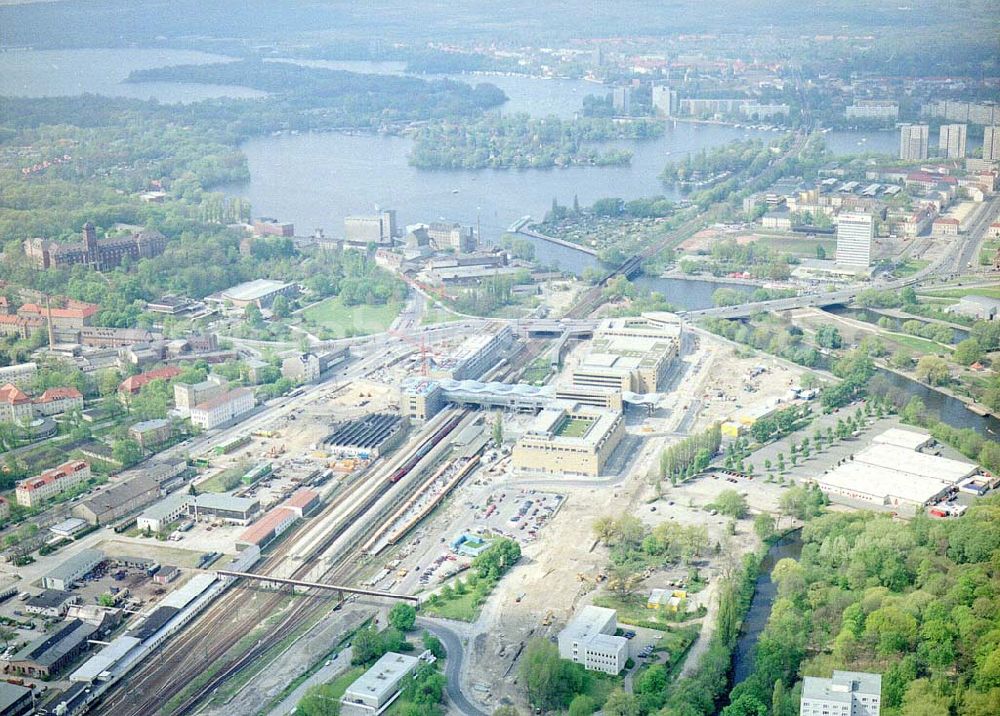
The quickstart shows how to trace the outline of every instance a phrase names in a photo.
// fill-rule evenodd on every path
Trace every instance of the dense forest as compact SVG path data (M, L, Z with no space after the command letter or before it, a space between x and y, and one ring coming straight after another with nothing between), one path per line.
M268 92L271 96L267 101L258 103L266 106L265 115L277 111L298 115L308 114L311 127L328 129L342 127L377 127L388 123L439 118L478 116L485 109L497 106L507 98L496 86L484 83L475 86L444 79L429 81L407 76L363 74L303 66L289 62L271 62L255 58L240 61L201 65L180 65L134 71L128 77L129 82L169 82L202 83L244 86Z
M754 672L748 680L734 688L723 716L794 716L802 675L829 676L834 668L882 673L883 716L989 716L1000 712L1000 501L994 496L971 508L960 520L935 520L922 515L907 523L869 512L829 514L809 522L803 530L804 547L799 561L781 560L771 573L779 592L766 629L757 646Z
M642 139L655 137L663 132L663 124L642 120L625 123L615 123L608 119L587 118L568 122L555 117L533 118L526 114L504 116L491 114L475 122L443 122L431 124L418 130L410 163L420 168L453 169L552 167L551 166L626 164L631 160L631 152L614 148L602 150L593 144L616 139Z

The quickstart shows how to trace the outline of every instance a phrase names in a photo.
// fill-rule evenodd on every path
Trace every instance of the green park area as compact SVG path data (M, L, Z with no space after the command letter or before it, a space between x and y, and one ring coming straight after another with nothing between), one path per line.
M307 325L327 330L339 338L377 333L387 330L401 310L399 303L345 305L339 297L334 297L309 307L302 314L304 320Z

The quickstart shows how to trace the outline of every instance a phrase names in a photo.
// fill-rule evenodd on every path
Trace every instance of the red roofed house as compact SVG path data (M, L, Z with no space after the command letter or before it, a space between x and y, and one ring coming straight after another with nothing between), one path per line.
M1000 222L995 222L989 225L988 232L988 236L991 238L1000 238Z
M47 416L61 414L75 410L82 410L84 403L83 397L79 390L74 387L56 387L48 389L40 396L34 400L36 415Z
M81 328L90 325L93 317L99 311L99 305L92 304L71 299L67 299L59 306L51 306L51 312L53 327ZM46 321L48 316L49 309L44 305L33 303L25 303L18 310L18 316L25 318L33 318Z
M170 380L180 375L181 370L174 366L167 366L167 367L156 369L127 378L121 383L118 390L120 395L136 395L141 389L141 388L155 380Z
M34 412L31 400L27 395L11 382L0 387L0 421L7 422L27 422L33 418Z
M86 462L77 460L65 463L53 469L43 472L39 476L27 479L18 484L16 490L16 499L19 505L31 508L39 506L43 502L87 480L91 474L90 465Z
M932 234L940 236L957 236L959 232L960 223L957 219L949 217L937 217L932 223Z

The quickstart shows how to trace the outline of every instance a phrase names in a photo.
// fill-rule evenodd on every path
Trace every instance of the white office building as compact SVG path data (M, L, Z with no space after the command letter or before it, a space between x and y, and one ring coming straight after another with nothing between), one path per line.
M831 679L805 676L800 703L800 716L879 716L881 696L881 675L863 672L834 671Z
M621 672L628 658L628 641L625 637L615 636L617 621L615 610L589 605L581 609L558 635L558 644L560 657L581 664L588 670L600 671L614 675Z
M966 154L967 124L945 124L940 127L939 142L939 150L941 155L948 158L964 158Z
M867 269L871 264L873 238L874 234L874 223L872 215L864 213L843 212L838 216L837 235L836 264L844 266L859 267Z
M402 689L404 679L416 669L420 660L416 657L390 652L384 655L367 671L349 686L340 700L340 716L377 716L385 712L397 698Z

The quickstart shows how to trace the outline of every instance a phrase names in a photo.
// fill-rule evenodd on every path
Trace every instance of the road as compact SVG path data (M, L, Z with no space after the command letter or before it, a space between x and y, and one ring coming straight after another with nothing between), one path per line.
M417 619L417 627L425 629L439 638L444 646L447 653L445 674L447 681L447 689L448 697L457 709L465 716L489 716L477 706L461 691L461 677L464 655L461 636L439 620L422 617Z

